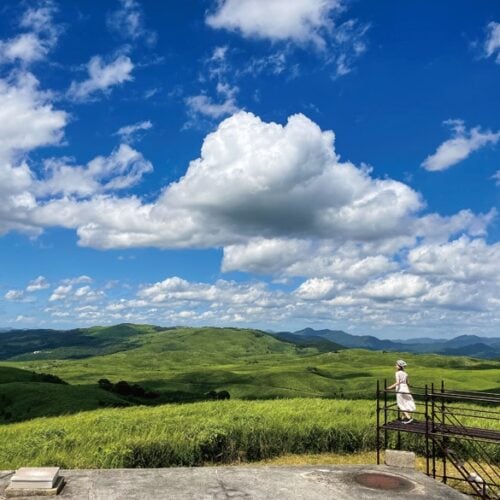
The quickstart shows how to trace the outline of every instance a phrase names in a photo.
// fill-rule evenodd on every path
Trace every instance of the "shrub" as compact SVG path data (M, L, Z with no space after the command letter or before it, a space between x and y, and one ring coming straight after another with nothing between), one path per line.
M98 382L99 387L110 392L112 392L125 397L131 396L141 398L151 399L159 397L160 393L153 391L147 391L142 387L137 384L130 384L126 381L119 381L118 383L114 384L107 379L100 379Z

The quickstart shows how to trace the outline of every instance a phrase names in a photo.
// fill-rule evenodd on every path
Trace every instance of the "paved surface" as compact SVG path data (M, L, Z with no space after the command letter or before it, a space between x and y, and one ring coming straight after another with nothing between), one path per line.
M323 500L330 499L341 500L392 499L419 500L428 499L437 500L442 499L457 500L470 498L416 471L379 466L343 466L243 467L232 466L228 467L89 470L62 470L61 474L67 483L58 498L68 500L152 500L161 499L184 500L271 499ZM359 474L372 472L388 474L407 480L405 491L392 491L379 490L359 485L354 478ZM0 471L0 500L5 498L4 491L14 471ZM34 500L49 497L29 497Z

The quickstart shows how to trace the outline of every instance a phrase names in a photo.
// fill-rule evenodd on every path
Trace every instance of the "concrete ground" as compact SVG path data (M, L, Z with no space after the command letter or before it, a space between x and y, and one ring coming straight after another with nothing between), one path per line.
M168 499L177 500L274 499L320 500L333 499L337 500L396 499L415 500L442 499L457 500L470 498L412 469L402 469L384 466L356 466L279 466L241 467L237 466L186 468L84 470L61 470L66 483L58 498L67 500L145 500ZM362 473L380 473L392 476L391 483L401 483L398 490L382 490L360 485L356 479ZM14 471L0 471L0 500L5 498L5 490ZM48 497L31 497L31 500L42 500Z

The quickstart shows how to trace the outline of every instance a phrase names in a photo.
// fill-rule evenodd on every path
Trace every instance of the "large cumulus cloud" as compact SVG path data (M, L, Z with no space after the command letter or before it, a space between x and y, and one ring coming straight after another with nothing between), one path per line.
M199 158L191 162L185 175L177 182L167 186L160 198L142 211L146 227L154 228L148 239L143 229L138 233L132 229L117 236L112 217L108 223L98 221L89 226L84 224L79 228L83 244L102 248L150 245L168 247L202 247L223 246L247 242L249 238L271 239L276 237L371 241L407 234L409 222L422 205L419 194L403 183L388 179L372 179L369 171L339 160L334 149L334 134L330 131L323 131L304 115L291 115L286 125L265 122L251 113L241 112L221 122L217 130L205 138Z

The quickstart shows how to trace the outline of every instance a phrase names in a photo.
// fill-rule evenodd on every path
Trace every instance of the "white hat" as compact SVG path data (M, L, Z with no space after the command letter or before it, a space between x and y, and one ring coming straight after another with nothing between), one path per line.
M397 360L396 364L400 367L402 368L408 365L407 364L404 360Z

